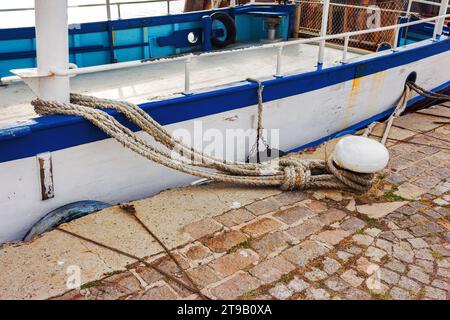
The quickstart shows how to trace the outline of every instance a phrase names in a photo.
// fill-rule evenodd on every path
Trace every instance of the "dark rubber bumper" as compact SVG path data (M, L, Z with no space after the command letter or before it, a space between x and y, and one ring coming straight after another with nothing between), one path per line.
M236 35L237 31L234 19L229 15L225 13L221 12L216 12L211 15L212 21L217 20L221 22L225 26L226 32L226 38L223 40L218 39L214 34L214 32L212 33L211 42L214 47L219 48L223 48L235 42L236 40Z

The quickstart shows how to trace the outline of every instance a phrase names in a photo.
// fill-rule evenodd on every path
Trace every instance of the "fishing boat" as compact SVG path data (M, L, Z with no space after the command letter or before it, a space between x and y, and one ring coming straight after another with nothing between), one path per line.
M38 116L29 102L36 99L68 104L71 92L103 98L126 101L137 105L171 133L194 137L192 143L196 149L209 154L208 145L214 136L226 136L227 130L257 130L259 114L267 132L276 132L276 137L267 137L268 143L285 152L293 152L317 145L326 140L356 131L392 114L409 80L432 92L447 92L450 87L450 38L446 19L450 18L448 0L437 3L421 0L414 2L429 3L439 9L438 15L425 18L411 12L412 0L395 9L346 5L329 1L284 3L252 3L238 5L232 0L227 7L159 16L114 20L68 25L66 0L35 0L36 27L0 29L0 243L22 239L34 225L50 212L79 201L94 201L111 205L147 197L168 188L190 184L199 178L154 163L123 147L83 117L58 115ZM251 151L246 140L226 144L222 156L245 162ZM157 142L142 132L123 115L113 110L105 110L119 122L153 144ZM407 107L412 108L424 103L427 98L416 94L410 97ZM380 25L387 16L395 18L392 24ZM262 113L258 114L258 102L262 102Z

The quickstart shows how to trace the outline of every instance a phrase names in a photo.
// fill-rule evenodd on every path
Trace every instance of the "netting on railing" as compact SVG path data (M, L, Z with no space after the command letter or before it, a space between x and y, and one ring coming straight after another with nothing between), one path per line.
M356 1L347 1L347 3L338 3L334 2L330 4L328 20L327 34L337 34L341 33L376 28L398 24L398 17L403 14L409 0L393 0L395 1L371 2L374 4L366 5L358 5ZM303 1L298 1L299 23L299 33L300 37L318 36L320 32L322 16L322 2L313 0ZM362 48L370 50L375 50L380 43L388 43L393 45L395 37L395 30L378 32L352 37L350 40L350 46ZM332 42L342 43L344 40L333 40ZM364 2L369 4L369 1Z

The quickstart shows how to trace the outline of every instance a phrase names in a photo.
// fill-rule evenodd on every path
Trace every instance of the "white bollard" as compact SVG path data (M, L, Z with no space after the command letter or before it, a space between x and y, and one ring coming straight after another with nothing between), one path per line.
M358 173L374 173L382 170L387 166L389 159L389 153L386 147L382 144L370 138L358 136L348 136L343 138L337 143L333 152L333 161L340 167Z

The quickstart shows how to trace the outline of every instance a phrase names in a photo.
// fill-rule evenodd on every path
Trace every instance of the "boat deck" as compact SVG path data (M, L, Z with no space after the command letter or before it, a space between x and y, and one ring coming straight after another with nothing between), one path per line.
M285 192L276 189L239 188L216 183L168 190L156 196L131 203L139 219L163 241L203 293L212 299L445 299L450 299L449 204L450 200L449 103L396 118L388 140L391 157L388 169L384 170L369 193L362 195L333 191ZM153 269L158 267L188 284L186 278L141 225L118 205L61 226L64 230L144 259L151 265L145 266L126 256L57 230L45 234L28 243L6 244L0 247L0 299L195 299L199 297ZM333 140L302 155L306 157L323 158L337 141ZM78 268L81 272L81 289L69 290L65 284ZM373 139L383 134L382 123L371 132Z
M127 100L136 103L140 103L172 97L180 96L184 89L184 61L173 61L125 69L80 75L71 78L71 88L73 92L82 93L107 98ZM259 50L231 52L227 54L202 57L197 59L193 59L191 65L191 91L200 91L219 86L233 85L248 78L256 78L261 79L268 78L275 74L277 49L272 47ZM0 88L0 122L7 122L32 118L36 116L29 102L36 97L24 83L20 82ZM281 70L283 75L298 73L303 73L316 70L318 46L311 44L303 44L284 47ZM325 51L324 68L339 64L342 58L342 49L328 46ZM348 51L348 59L360 56L363 54Z

